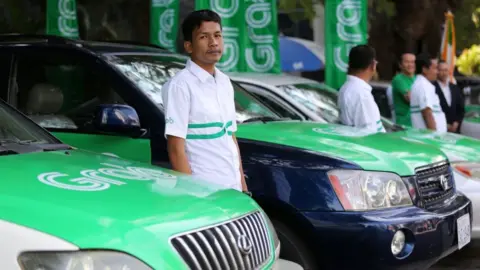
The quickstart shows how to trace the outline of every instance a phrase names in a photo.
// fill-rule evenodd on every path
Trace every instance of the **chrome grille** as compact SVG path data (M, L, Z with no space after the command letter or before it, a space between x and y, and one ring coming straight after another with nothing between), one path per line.
M419 191L420 198L426 208L427 208L439 202L449 198L454 195L454 181L452 172L448 163L444 163L434 166L425 168L421 168L417 169L416 176L416 180Z
M243 269L247 270L259 268L265 264L271 256L271 245L265 220L260 212L256 212L235 220L209 228L173 237L172 244L189 267L194 270L214 270Z

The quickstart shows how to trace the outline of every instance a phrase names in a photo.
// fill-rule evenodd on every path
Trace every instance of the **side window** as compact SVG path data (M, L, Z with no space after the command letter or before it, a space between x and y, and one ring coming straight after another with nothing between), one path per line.
M275 99L268 95L264 93L265 91L255 86L248 84L246 84L242 83L241 86L248 90L250 94L254 96L265 104L283 117L289 118L297 120L302 120L302 118L300 114L292 110L289 110L289 108L286 108L282 102L277 102Z
M92 129L91 123L96 106L101 104L124 103L109 83L107 78L97 69L95 64L72 53L49 51L44 53L20 53L16 55L14 80L18 89L16 100L9 100L12 104L44 128L77 131Z

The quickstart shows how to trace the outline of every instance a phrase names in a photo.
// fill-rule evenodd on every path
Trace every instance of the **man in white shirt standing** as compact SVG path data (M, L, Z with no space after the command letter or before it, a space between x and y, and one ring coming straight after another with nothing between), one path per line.
M165 135L167 139L167 146L170 162L174 170L196 176L200 179L213 182L227 188L231 188L241 191L247 192L238 145L235 135L237 128L233 86L228 76L214 66L221 58L224 46L222 32L221 19L218 14L210 10L200 10L190 13L181 25L184 39L184 47L190 58L187 62L186 67L169 80L162 88L162 95L165 114Z
M417 76L412 86L410 106L411 113L412 127L420 129L430 129L439 132L447 132L447 124L445 115L441 108L439 98L435 91L435 87L432 82L437 79L437 69L438 61L426 55L419 55L416 60L416 70Z
M371 92L372 88L368 83L376 72L376 67L377 63L375 50L371 47L367 45L359 45L352 48L349 54L349 65L347 79L339 91L338 102L340 109L340 117L343 124L346 125L365 129L370 133L385 132L378 107Z

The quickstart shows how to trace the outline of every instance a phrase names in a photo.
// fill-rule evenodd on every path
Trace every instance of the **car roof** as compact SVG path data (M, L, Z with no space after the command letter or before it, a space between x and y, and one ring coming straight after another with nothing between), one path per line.
M74 39L51 35L31 34L19 34L13 33L11 34L0 34L0 44L4 46L13 45L40 45L45 46L52 45L57 46L74 47L87 50L95 54L104 54L127 53L131 52L140 53L165 54L167 56L188 57L179 53L175 53L154 44L148 44L131 41L114 40L110 41L97 41Z
M320 82L298 76L293 75L286 73L274 74L276 73L265 73L243 72L227 72L226 74L230 77L235 80L248 80L261 82L266 84L278 86L283 85L295 83L295 84L308 83L320 83Z

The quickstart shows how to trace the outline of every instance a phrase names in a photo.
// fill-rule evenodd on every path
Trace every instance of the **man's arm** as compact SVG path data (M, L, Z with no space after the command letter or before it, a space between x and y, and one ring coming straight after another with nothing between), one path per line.
M395 91L396 92L400 93L403 97L405 101L405 102L409 104L411 99L411 92L409 88L404 82L399 79L394 79L392 82L392 91L395 95Z
M433 116L432 109L429 107L425 107L421 112L425 122L428 129L435 130L436 130L436 124L435 120Z
M167 140L167 149L170 163L171 163L173 170L183 173L192 174L192 172L186 155L185 142L187 135L189 119L190 105L190 95L187 87L183 84L174 83L174 84L167 83L162 90L164 104L165 118L165 136Z
M235 134L232 134L232 138L234 141L236 145L239 156L239 165L240 175L241 179L242 191L248 191L248 187L247 187L243 170L242 160L241 158L240 149L238 145L238 142L236 138Z
M192 174L191 168L190 168L186 154L185 147L185 139L179 137L168 135L167 138L167 149L170 162L173 170L183 173L188 174Z

